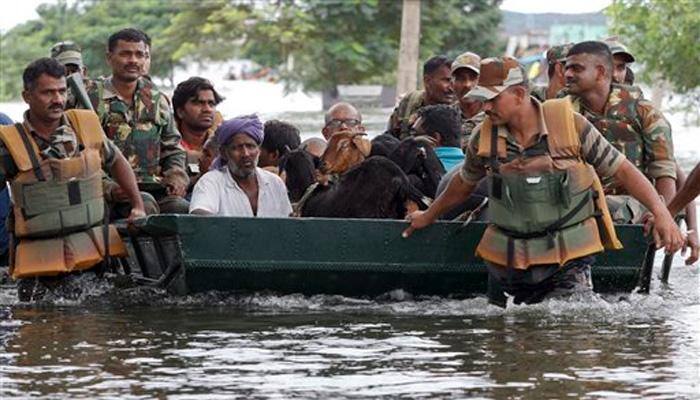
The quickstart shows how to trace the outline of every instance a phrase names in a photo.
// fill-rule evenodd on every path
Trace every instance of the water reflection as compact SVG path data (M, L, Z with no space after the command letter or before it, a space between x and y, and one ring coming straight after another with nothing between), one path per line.
M422 302L405 302L404 308L413 307L415 312L395 313L372 301L362 305L350 301L344 313L307 310L284 311L282 307L241 309L234 306L204 307L196 304L125 309L102 307L15 308L9 320L16 321L6 343L0 395L4 398L19 396L120 397L208 397L212 392L223 396L342 398L385 396L419 398L479 396L492 398L605 397L616 394L692 399L697 392L698 361L688 354L698 354L697 306L689 306L672 319L636 312L607 314L604 307L590 314L580 313L581 305L561 302L508 312L480 313L474 309L485 305L479 299L455 302L473 309L471 315L433 315L420 313ZM293 309L300 306L292 298L278 298L278 306L288 300ZM459 307L451 301L444 301L447 308ZM429 310L438 300L426 301Z

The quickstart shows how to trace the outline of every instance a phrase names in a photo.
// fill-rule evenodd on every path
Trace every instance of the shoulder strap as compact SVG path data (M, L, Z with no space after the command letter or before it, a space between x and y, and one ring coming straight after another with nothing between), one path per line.
M36 175L39 180L44 180L43 174L40 168L39 148L35 141L29 136L21 123L0 127L0 137L8 150L19 170L24 172L34 170Z
M506 143L505 138L499 137L498 132L498 127L493 125L490 118L486 116L481 125L478 147L477 156L489 158L496 154L497 154L498 158L506 158Z
M82 144L87 148L99 149L102 147L105 135L103 131L97 114L90 110L73 109L65 111L65 114L79 139Z
M579 156L581 143L579 136L575 126L574 116L571 101L567 98L547 100L542 105L545 122L549 134L547 138L549 151L552 157L557 158L567 158Z

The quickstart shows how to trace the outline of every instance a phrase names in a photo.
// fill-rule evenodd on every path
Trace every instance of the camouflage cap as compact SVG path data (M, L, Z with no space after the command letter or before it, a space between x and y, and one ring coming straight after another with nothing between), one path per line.
M623 57L625 63L631 63L635 62L635 58L629 51L616 37L612 37L604 40L604 43L607 44L613 56L618 55Z
M475 53L469 52L465 52L457 57L453 62L451 66L451 73L453 73L458 69L463 68L467 68L479 74L480 68L481 57Z
M571 43L566 43L568 44L556 45L551 47L546 51L545 56L546 59L549 64L553 64L556 62L565 62L568 53L571 48L575 44Z
M74 64L82 68L83 64L81 50L80 46L71 41L63 41L53 45L50 51L50 57L55 59L63 65Z
M527 83L527 76L523 67L517 60L511 57L495 57L482 60L480 64L480 74L477 86L464 96L477 99L483 101L493 99L510 86L522 83Z

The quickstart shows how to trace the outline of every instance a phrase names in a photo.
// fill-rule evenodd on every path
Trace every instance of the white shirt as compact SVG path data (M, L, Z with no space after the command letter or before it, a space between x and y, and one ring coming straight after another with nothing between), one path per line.
M193 190L189 211L202 210L220 216L254 217L252 208L247 195L235 181L227 168L220 170L212 170L203 175L196 184ZM257 217L287 217L292 213L292 209L284 182L275 174L256 167L255 172L259 187Z

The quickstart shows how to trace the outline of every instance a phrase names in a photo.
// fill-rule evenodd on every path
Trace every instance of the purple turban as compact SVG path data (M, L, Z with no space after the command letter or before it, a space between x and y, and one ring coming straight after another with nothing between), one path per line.
M223 122L217 129L215 133L216 140L221 149L230 142L235 135L239 133L244 133L254 140L258 145L262 144L264 136L263 126L257 115L250 115L240 116ZM214 160L210 169L221 169L226 165L226 161L222 157L222 151L220 155Z

